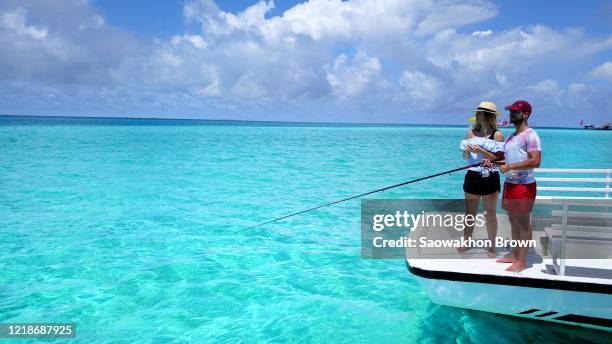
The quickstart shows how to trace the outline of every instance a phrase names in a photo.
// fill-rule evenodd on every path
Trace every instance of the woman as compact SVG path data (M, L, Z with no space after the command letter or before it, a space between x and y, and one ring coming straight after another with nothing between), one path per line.
M465 195L466 207L466 213L471 214L475 216L478 210L481 197L483 200L486 220L487 222L487 233L491 244L488 249L488 258L495 258L495 249L494 244L498 226L496 215L497 201L500 190L500 180L499 169L495 167L491 169L479 166L470 168L466 173L463 187ZM502 132L497 129L497 108L495 103L489 102L481 102L478 108L474 110L476 119L475 124L467 131L466 139L477 137L483 137L502 142L504 141ZM485 159L495 159L496 156L477 145L469 145L464 152L464 159L469 160L470 164L478 163ZM473 234L473 226L469 227L465 226L464 237L467 241ZM460 247L458 252L463 252L467 251L472 247Z

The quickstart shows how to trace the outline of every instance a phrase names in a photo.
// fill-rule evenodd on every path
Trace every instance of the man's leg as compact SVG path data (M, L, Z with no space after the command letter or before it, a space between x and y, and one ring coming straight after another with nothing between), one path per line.
M519 236L518 240L521 240L521 242L526 244L528 240L532 240L532 229L530 221L530 213L519 213L514 215L515 216L519 229L520 229L518 234ZM506 270L511 271L520 272L526 268L526 260L528 252L528 247L517 247L516 250L517 253L516 258L517 258L515 263Z
M520 240L520 229L519 224L516 217L516 213L512 212L508 212L508 218L510 223L511 229L511 234L512 240ZM517 248L511 248L511 254L503 258L497 260L496 262L501 263L515 263L516 259L518 256L518 252Z

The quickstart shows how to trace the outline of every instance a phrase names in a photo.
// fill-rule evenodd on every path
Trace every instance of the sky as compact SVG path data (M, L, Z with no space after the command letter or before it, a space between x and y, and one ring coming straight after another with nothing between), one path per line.
M577 126L580 119L591 125L612 122L612 2L589 0L584 1L392 0L226 1L198 0L132 1L104 0L2 0L0 8L0 115L146 117L328 122L465 124L480 101L493 101L504 114L503 107L521 98L533 105L532 121L541 126Z

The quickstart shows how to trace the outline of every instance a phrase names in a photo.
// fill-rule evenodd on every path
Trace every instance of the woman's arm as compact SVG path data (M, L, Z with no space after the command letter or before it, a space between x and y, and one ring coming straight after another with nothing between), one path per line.
M497 158L498 157L494 154L486 150L479 146L477 146L476 150L481 153L483 154L485 159L489 159L492 160Z
M468 146L467 150L463 151L463 158L464 160L468 160L470 159L470 155L469 154L471 150L469 146ZM472 128L470 127L467 132L465 136L465 139L469 139L475 136L473 134L472 132Z

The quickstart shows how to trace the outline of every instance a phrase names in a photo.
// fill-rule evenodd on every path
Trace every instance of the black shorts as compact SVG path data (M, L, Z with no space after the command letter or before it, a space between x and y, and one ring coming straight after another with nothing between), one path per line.
M500 177L498 171L491 171L488 177L483 177L480 172L468 170L465 176L463 187L463 190L467 193L479 195L487 195L492 194L501 190L500 185Z

